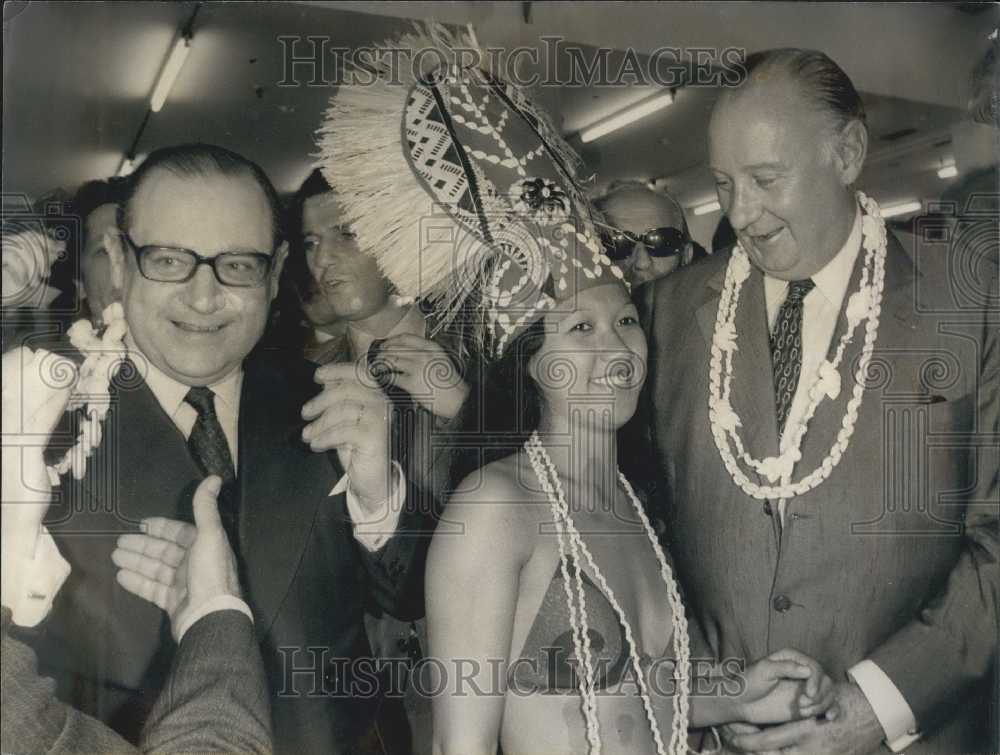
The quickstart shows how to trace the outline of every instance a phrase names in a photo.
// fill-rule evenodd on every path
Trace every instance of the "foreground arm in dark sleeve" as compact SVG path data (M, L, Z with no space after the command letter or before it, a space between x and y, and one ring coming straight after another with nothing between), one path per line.
M271 752L270 723L264 673L251 622L239 611L221 611L210 614L192 625L181 644L165 690L161 694L146 725L138 750L105 724L56 699L54 682L38 673L37 658L32 648L8 635L12 614L6 606L3 611L2 666L2 751L15 753L132 752L181 753L200 751L258 753Z
M264 670L252 623L242 612L222 609L197 620L186 633L178 649L167 684L151 713L142 734L142 751L155 753L214 752L270 753L272 749L270 715Z

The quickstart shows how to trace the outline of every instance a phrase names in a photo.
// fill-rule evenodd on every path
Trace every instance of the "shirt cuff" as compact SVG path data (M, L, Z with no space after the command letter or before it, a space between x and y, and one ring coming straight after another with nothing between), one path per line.
M48 615L55 597L71 571L69 564L63 557L48 531L42 526L37 534L32 556L4 552L2 563L2 604L12 610L12 623L25 627L35 627Z
M179 645L188 630L199 620L212 613L225 610L236 610L245 614L253 624L253 615L248 605L241 599L232 595L220 595L207 601L185 617L177 629L177 641Z
M920 738L913 712L906 700L887 674L874 662L866 659L853 666L847 673L865 695L884 731L886 745L894 752L901 752Z
M367 512L357 500L349 486L349 475L345 474L331 491L330 496L346 493L347 509L353 523L355 539L370 552L375 552L382 548L395 533L406 498L406 482L402 467L394 460L392 464L395 471L396 484L395 489L386 499L377 506L374 515Z

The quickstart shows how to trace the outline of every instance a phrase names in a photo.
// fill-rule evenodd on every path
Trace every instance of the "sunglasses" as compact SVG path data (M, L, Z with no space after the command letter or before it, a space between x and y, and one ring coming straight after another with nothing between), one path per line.
M629 257L637 244L642 243L651 257L662 258L679 255L684 252L688 239L685 233L679 229L669 226L650 229L639 235L611 226L598 223L601 227L601 238L609 258L615 261L621 261Z

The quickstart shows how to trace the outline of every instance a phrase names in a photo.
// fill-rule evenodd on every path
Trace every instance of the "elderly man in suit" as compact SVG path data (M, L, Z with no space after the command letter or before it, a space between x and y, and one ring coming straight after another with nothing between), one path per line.
M11 635L15 628L33 627L45 620L53 599L71 570L41 523L50 502L51 487L43 456L44 447L71 395L72 381L52 382L47 366L52 354L17 347L3 355L2 544L3 609L2 680L3 689L2 750L11 753L131 752L135 749L109 727L56 699L53 681L37 674L37 659L31 648ZM140 738L142 752L230 751L268 753L272 750L266 680L248 609L242 599L234 561L216 509L217 477L203 482L194 495L193 509L198 528L183 524L189 559L173 558L174 567L163 574L183 573L186 599L169 605L172 629L179 646L164 692L158 697ZM136 570L145 567L143 549L151 535L127 535L120 581L131 589L149 586L149 580ZM164 528L164 520L147 522L150 533ZM72 364L60 366L71 375Z
M791 49L751 55L742 85L723 92L710 119L710 159L720 200L740 242L735 250L661 280L642 293L650 342L649 395L668 536L689 605L715 654L754 661L785 645L809 654L840 679L837 721L803 721L759 731L745 725L730 727L727 741L737 750L818 753L870 753L882 746L913 752L996 752L994 719L998 618L998 427L1000 367L996 249L977 248L974 258L956 259L904 250L880 221L875 205L852 189L866 157L867 137L863 104L846 74L823 53Z
M187 145L154 152L131 178L110 256L129 328L130 364L117 377L103 441L82 481L65 480L62 500L50 510L49 525L75 572L55 606L41 655L52 664L64 696L132 737L161 688L173 654L159 612L116 584L111 556L116 537L149 516L191 521L191 490L208 474L221 476L220 513L234 547L262 649L271 692L276 751L297 753L379 749L376 719L383 695L373 679L361 608L369 599L404 617L422 611L421 581L422 539L404 536L423 503L421 495L387 459L389 405L375 384L365 383L351 365L332 365L318 372L304 360L254 349L263 333L285 256L274 189L259 167L238 155L211 145Z
M664 192L654 191L641 182L631 181L612 185L608 192L595 200L593 204L602 214L606 223L601 229L609 255L622 269L631 285L638 286L665 276L691 263L695 257L695 242L691 239L683 209L675 199Z

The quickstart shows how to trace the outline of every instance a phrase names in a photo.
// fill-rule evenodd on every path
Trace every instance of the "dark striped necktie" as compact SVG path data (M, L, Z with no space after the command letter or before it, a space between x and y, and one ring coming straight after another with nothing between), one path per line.
M770 339L778 433L782 434L798 386L802 361L802 343L803 299L816 286L811 279L791 281L786 298L779 311Z
M206 386L191 387L185 398L186 402L196 409L198 416L188 440L189 450L205 476L216 475L222 478L223 486L218 499L220 517L234 551L238 550L237 505L234 487L235 473L233 461L226 437L215 411L213 391Z

